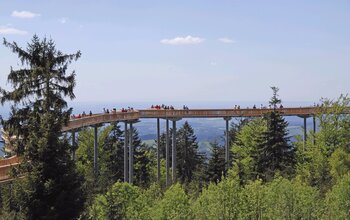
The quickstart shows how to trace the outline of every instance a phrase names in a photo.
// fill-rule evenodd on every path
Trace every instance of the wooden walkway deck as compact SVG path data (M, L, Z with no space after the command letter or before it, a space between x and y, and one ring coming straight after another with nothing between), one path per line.
M272 111L272 109L200 109L180 110L147 109L143 110L137 110L129 112L101 113L70 120L67 126L62 129L63 133L81 128L91 126L118 121L133 121L145 118L179 119L184 118L219 118L242 117L259 117L266 113ZM291 116L310 117L316 114L319 108L314 107L301 107L299 108L282 108L277 110L284 116ZM20 159L15 156L7 159L0 160L0 183L9 180L8 172L12 167L20 163Z

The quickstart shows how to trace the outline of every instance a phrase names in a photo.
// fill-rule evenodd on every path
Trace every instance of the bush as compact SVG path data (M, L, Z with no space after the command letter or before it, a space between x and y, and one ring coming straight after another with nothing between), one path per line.
M326 204L327 204L325 212L325 219L350 219L350 175L348 174L339 180L337 184L333 186L332 190L327 193L326 200Z
M152 210L152 215L153 219L193 219L192 210L191 212L190 206L190 202L188 197L183 189L180 184L176 184L172 186L165 192L165 193L163 198L157 202L156 203Z

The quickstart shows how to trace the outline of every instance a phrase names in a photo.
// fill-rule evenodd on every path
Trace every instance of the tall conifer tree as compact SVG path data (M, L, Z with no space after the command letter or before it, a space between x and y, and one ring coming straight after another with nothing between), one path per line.
M177 143L177 173L179 180L183 183L187 183L191 182L194 178L194 174L201 169L204 164L204 156L199 152L199 148L196 135L195 136L194 131L187 121L186 121L182 127L177 131L177 137L176 135Z
M146 144L142 143L141 139L140 139L138 131L134 127L133 132L133 136L134 158L134 172L135 184L142 187L148 187L150 183L151 179L151 150Z
M23 165L20 171L24 175L24 179L16 179L15 184L18 188L14 187L11 198L6 198L14 201L13 206L4 208L9 212L21 213L27 219L72 219L77 217L81 210L83 204L80 175L76 172L74 164L70 157L68 140L61 138L61 128L68 122L72 109L67 109L67 102L63 99L67 97L71 99L75 97L73 91L75 84L75 73L66 74L68 66L71 62L76 60L81 56L81 52L67 55L56 49L54 42L45 38L41 40L35 35L25 50L14 43L4 40L4 45L11 49L13 53L17 54L22 64L22 69L16 70L12 68L8 77L8 81L12 88L11 92L0 88L0 100L2 104L9 101L12 105L10 117L3 125L10 135L16 135L15 151L23 157Z
M221 179L221 178L225 173L225 151L224 147L219 145L218 142L214 141L216 142L211 143L211 157L209 160L207 169L206 173L207 179L207 181L218 183Z
M124 176L124 131L121 130L117 122L111 124L111 129L107 138L106 138L102 147L103 149L102 156L105 158L101 158L103 164L104 162L105 170L101 170L100 176L103 182L104 180L103 186L106 186L106 182L108 183L107 185L110 186L119 180L123 182Z
M276 172L280 172L282 174L287 174L293 171L293 167L295 160L295 152L293 147L290 143L287 129L288 123L280 114L278 105L281 104L281 100L278 97L278 93L279 89L276 87L271 87L273 91L273 95L269 103L272 106L273 110L269 113L264 116L267 122L267 130L261 136L258 141L258 147L257 170L258 174L265 180L271 180Z

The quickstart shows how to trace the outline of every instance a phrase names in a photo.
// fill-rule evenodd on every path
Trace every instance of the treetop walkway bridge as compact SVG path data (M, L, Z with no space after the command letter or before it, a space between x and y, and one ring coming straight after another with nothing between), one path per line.
M255 109L247 109L186 109L182 110L174 109L155 109L133 110L125 112L115 112L96 114L86 116L78 118L71 119L67 125L62 128L62 132L71 132L72 144L72 148L76 150L76 132L85 127L94 127L94 172L98 173L98 144L97 139L98 131L98 127L106 123L119 122L124 122L125 139L124 144L124 181L128 181L129 183L133 183L133 162L134 156L132 144L132 136L133 124L137 123L140 119L157 119L157 143L160 143L160 119L166 120L166 184L168 185L172 182L176 181L175 169L172 169L171 179L169 173L170 167L169 160L171 155L174 160L171 160L171 168L176 167L176 122L184 118L223 118L226 126L225 139L225 160L228 165L229 158L229 121L235 117L260 117L274 110L269 108ZM283 116L298 116L304 118L304 141L306 141L307 130L306 129L306 119L313 116L313 128L315 132L316 127L315 116L319 112L319 107L298 107L296 108L281 108L275 109ZM7 181L11 178L8 173L12 166L20 164L20 160L17 156L0 160L0 182ZM159 181L160 179L160 147L158 144L157 149L157 175ZM172 121L172 149L170 149L170 138L169 121ZM73 149L72 154L73 159L75 159L75 152Z

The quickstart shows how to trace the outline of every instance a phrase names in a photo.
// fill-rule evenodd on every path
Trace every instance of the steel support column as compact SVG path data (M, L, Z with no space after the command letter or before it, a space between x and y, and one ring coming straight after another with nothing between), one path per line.
M170 185L169 176L169 121L170 120L166 119L166 186L169 186Z
M304 147L306 145L307 135L307 122L306 124L307 120L307 117L304 117Z
M315 146L316 142L316 119L314 114L313 119L313 143Z
M176 181L176 120L173 120L172 123L173 123L172 128L173 128L172 131L172 183L175 183Z
M161 176L160 169L160 120L161 119L157 118L157 180L159 184L160 182L160 177L161 179L160 174Z
M133 173L134 169L133 171L134 156L133 141L133 125L134 124L130 123L129 136L129 183L132 184L133 184Z
M229 121L232 119L229 117L225 117L224 119L226 123L225 136L226 136L225 141L225 155L226 171L227 171L229 167L229 160L230 162L229 153L230 152L229 149L230 138L229 133Z
M72 159L74 162L75 158L76 144L76 142L75 138L76 140L75 131L73 130L71 135L72 139L72 147L71 152L72 150L71 154L72 152Z
M98 173L98 127L96 124L94 127L94 174L97 175Z
M128 182L128 127L127 122L125 122L124 133L124 182Z
M316 133L316 119L314 115L313 118L313 132Z

